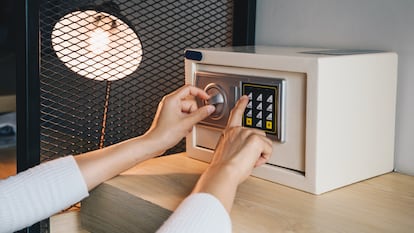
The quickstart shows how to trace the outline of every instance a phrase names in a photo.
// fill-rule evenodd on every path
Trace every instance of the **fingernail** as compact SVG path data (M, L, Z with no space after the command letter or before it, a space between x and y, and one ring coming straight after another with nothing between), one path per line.
M238 99L240 100L248 98L248 96L247 95L243 95Z

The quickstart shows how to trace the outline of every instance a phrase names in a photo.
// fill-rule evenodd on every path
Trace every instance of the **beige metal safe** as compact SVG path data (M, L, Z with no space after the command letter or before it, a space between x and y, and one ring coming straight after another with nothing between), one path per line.
M319 194L378 175L392 171L394 158L394 140L397 76L397 57L396 53L368 50L344 50L253 46L203 49L187 49L185 55L185 82L206 90L212 97L208 102L198 101L198 105L211 104L216 105L216 111L208 118L196 125L186 140L186 150L190 157L209 162L222 131L225 126L231 109L241 95L248 95L250 100L243 117L243 126L262 129L273 142L273 155L268 163L254 170L253 175L265 179L315 194Z

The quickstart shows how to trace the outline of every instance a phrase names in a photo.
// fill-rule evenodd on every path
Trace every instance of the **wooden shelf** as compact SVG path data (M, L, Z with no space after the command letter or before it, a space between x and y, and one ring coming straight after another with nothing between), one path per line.
M252 177L240 186L231 215L234 233L272 232L408 232L414 229L414 177L396 173L390 173L317 196L267 181ZM199 176L208 164L187 157L183 153L174 155L161 157L147 161L108 181L96 188L87 199L82 202L81 215L82 227L86 230L92 232L154 232L179 204L191 191Z

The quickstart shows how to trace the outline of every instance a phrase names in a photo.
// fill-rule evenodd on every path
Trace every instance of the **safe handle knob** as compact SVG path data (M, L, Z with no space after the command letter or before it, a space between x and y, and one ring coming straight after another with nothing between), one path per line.
M204 105L214 105L216 109L215 110L215 111L208 117L213 120L217 120L221 119L226 111L227 107L227 103L226 99L225 92L218 84L214 83L209 83L205 88L206 93L210 95L211 97L207 100L204 101Z
M222 94L220 93L218 93L216 94L206 101L206 104L209 105L213 105L224 104L224 98Z

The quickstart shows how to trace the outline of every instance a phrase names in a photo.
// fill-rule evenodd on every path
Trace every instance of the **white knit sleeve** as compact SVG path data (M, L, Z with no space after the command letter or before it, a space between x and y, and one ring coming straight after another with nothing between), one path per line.
M157 232L158 233L231 233L232 227L230 218L227 212L219 200L212 195L205 193L197 193L189 196L183 201L177 209L167 220Z
M39 165L4 180L0 180L0 233L16 231L31 225L52 215L78 202L89 195L87 187L75 160L72 156L67 156Z

